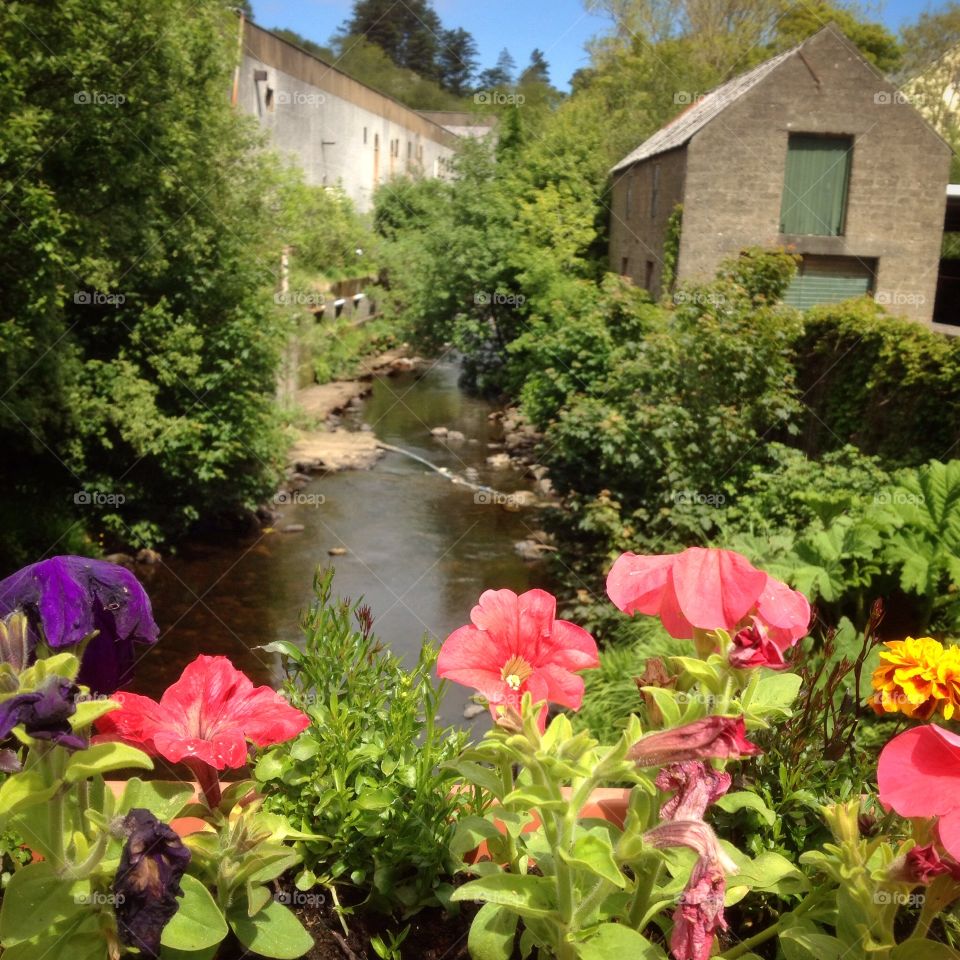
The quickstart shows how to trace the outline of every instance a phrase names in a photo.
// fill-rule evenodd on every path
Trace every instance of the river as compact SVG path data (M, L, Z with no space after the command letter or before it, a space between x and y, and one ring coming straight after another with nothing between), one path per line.
M132 689L156 697L197 653L224 654L257 681L276 682L279 677L278 659L255 648L280 638L297 639L299 612L311 603L313 575L319 564L335 566L334 593L354 599L364 598L375 616L375 632L392 649L413 663L424 633L439 642L469 618L469 611L485 588L508 587L518 592L543 583L543 570L517 556L513 545L539 526L537 511L512 512L398 453L386 453L372 470L334 473L314 478L284 510L276 531L289 524L303 524L302 533L262 531L244 541L190 542L155 568L140 568L161 630L159 643L142 658ZM381 441L413 452L434 464L507 493L531 487L518 471L490 467L485 461L501 438L499 423L490 420L491 404L462 392L457 385L458 370L453 363L440 363L424 371L376 379L370 397L344 416L349 429L371 428ZM470 691L452 686L445 702L444 719L459 722ZM430 429L439 425L462 432L468 440L447 443L431 436ZM330 549L347 550L343 555L329 556Z

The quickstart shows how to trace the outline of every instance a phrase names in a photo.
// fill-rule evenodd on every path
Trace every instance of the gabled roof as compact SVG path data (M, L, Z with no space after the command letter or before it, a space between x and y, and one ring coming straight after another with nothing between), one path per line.
M847 42L841 31L831 23L802 43L766 61L755 68L736 77L716 88L668 123L612 168L613 173L655 156L686 145L692 137L733 103L738 100L761 82L779 66L821 33L832 31L838 34Z

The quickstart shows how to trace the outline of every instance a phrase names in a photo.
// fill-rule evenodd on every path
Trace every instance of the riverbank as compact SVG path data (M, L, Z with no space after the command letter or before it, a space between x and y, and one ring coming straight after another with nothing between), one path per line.
M288 456L289 479L296 484L302 483L295 475L307 475L318 471L333 472L348 469L370 469L381 454L372 430L347 430L342 425L342 416L345 411L357 405L372 392L374 379L379 376L391 376L420 369L426 362L420 357L410 357L407 347L402 346L364 360L353 377L324 384L315 384L297 391L296 402L298 420L307 426L291 428L291 445Z

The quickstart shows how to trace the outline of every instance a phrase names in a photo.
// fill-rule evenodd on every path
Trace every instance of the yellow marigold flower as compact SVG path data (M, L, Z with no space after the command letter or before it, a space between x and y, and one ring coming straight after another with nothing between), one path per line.
M887 650L880 652L881 664L872 675L872 686L876 692L870 702L877 714L899 712L913 719L928 719L938 711L948 720L960 711L960 647L954 646L944 648L940 642L928 637L915 639L909 637L902 641L886 642Z

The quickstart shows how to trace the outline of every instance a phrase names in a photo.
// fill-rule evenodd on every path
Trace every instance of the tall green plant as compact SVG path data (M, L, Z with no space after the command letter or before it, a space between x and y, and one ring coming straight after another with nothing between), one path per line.
M268 750L257 765L255 775L264 788L266 808L283 814L313 838L302 841L304 869L296 882L302 890L318 883L330 890L343 916L359 897L371 909L407 916L427 905L449 902L453 869L447 847L457 813L471 802L469 795L451 793L452 772L442 767L462 750L466 734L444 728L438 720L443 691L432 684L437 651L425 644L412 671L376 641L369 608L332 599L332 570L316 577L317 600L303 619L304 646L281 640L264 649L281 655L288 675L284 688L289 700L309 714L312 723L297 739Z

